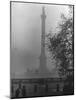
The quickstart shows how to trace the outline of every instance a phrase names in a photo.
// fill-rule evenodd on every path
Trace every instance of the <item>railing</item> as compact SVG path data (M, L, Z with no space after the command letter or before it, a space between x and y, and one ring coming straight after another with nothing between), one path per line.
M27 83L43 83L56 82L64 82L65 80L66 79L58 78L41 78L37 79L39 78L35 79L36 78L32 79L11 79L11 82L14 83L20 83L18 82Z

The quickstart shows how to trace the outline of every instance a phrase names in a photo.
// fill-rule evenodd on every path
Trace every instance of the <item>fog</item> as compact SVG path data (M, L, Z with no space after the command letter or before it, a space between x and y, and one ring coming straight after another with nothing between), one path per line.
M56 33L56 28L61 19L60 18L61 13L64 13L66 17L67 15L68 17L68 6L58 5L54 5L40 4L24 3L18 3L12 2L11 9L11 72L14 73L16 72L23 73L27 71L27 68L34 69L39 67L39 60L41 44L41 33L42 35L41 28L41 18L42 10L42 6L45 6L46 20L46 27L45 25L46 34L48 34L51 30L53 33L53 35L55 31ZM49 55L47 49L46 50L47 63L47 67L50 71L54 71L55 67L55 61L50 58L49 60Z

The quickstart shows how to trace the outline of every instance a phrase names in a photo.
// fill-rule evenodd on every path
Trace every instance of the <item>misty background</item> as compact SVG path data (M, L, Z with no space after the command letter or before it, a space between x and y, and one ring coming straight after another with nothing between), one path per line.
M46 35L51 31L52 31L52 35L58 31L57 28L56 28L61 19L60 17L62 13L66 15L64 16L68 16L68 12L69 12L68 6L60 5L52 5L42 4L26 3L18 3L12 2L11 9L11 73L15 73L24 74L22 73L27 72L27 69L32 69L30 70L38 69L39 67L39 60L41 49L41 33L42 35L41 28L41 21L42 7L45 6L46 20L45 28L46 34ZM46 52L47 62L47 67L52 73L56 71L55 62L55 61L51 59L51 56L49 59L49 53L47 49L46 50L45 54Z

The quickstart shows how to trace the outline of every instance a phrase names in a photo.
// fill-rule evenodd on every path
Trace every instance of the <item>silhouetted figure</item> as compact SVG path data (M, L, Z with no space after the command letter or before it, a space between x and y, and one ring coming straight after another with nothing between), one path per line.
M17 97L19 97L21 93L21 82L19 82L18 87L16 90L15 95Z
M20 89L18 88L17 87L15 95L16 97L17 98L18 98L20 93Z
M57 84L57 92L59 92L59 84Z
M26 87L24 85L22 88L22 96L25 97L26 95Z

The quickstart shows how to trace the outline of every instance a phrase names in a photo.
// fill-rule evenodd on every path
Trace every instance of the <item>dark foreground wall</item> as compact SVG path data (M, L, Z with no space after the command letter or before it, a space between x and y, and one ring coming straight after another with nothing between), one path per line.
M53 96L66 95L70 95L74 94L74 86L72 81L71 85L68 80L66 82L65 79L55 78L40 78L42 79L38 78L40 79L11 79L11 98L16 98L29 97L44 96Z

